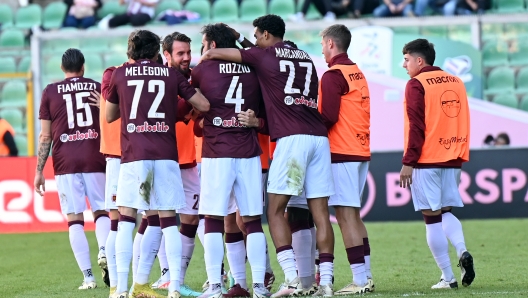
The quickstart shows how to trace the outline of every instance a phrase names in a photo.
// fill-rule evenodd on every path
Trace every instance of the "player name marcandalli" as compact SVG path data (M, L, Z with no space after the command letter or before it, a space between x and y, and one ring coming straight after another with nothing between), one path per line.
M75 82L77 83L61 84L57 85L57 92L59 93L77 91L83 91L96 90L97 88L96 84L95 83L87 82Z
M126 69L125 77L126 76L146 76L144 75L153 76L169 76L169 68L164 67L148 66L134 66Z
M305 52L301 50L284 48L275 48L276 53L276 57L293 59L297 59L312 60L310 56Z
M219 65L219 70L221 74L225 73L226 74L248 73L252 72L248 66L240 64L234 63L222 63L220 64Z

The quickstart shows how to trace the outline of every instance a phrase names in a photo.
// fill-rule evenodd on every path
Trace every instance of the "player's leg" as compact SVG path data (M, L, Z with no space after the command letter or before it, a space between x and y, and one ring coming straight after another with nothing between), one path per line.
M289 206L287 209L289 223L292 236L292 246L295 254L295 258L297 266L299 279L301 280L302 289L298 289L294 294L305 296L311 295L315 293L315 289L313 288L312 269L314 265L311 259L312 255L311 250L312 246L307 244L312 242L312 234L309 225L309 212L307 209L290 206L295 197L291 197Z
M227 211L231 213L224 218L226 254L228 261L231 275L234 280L232 285L230 285L227 294L222 295L225 297L250 297L250 292L249 294L246 278L246 248L244 240L244 235L240 229L236 217L236 203L234 203L235 209ZM232 199L234 202L234 195L232 192Z
M147 217L145 213L145 211L141 211L142 217L137 231L133 239L133 247L132 268L132 272L133 280L134 280L137 273L138 266L140 257L141 247L142 240L147 227L148 227L148 222Z
M441 186L442 182L441 173L441 169L429 168L427 169L414 169L412 175L413 182L411 186L412 198L415 210L422 212L426 227L426 237L428 245L436 262L442 272L441 281L431 287L434 289L457 288L458 285L453 273L450 261L448 249L448 241L442 227L442 220L441 209L442 205L441 198Z
M107 264L110 285L110 296L115 292L117 284L117 276L115 254L115 243L119 219L119 215L116 204L118 176L119 178L120 158L106 158L106 173L105 177L106 181L105 188L105 209L109 210L110 222L110 231L105 245Z
M170 275L166 253L165 246L165 238L162 234L162 236L159 249L157 255L160 266L161 275L159 279L153 283L151 284L151 288L154 289L168 289L168 288L170 281Z
M463 286L469 286L473 281L475 277L475 273L473 263L473 257L467 250L461 222L458 219L452 212L452 207L462 207L463 203L459 193L458 186L460 179L461 169L451 169L442 169L442 226L445 234L451 243L456 249L459 260L459 266L461 269L461 279Z
M153 210L147 210L146 213L148 225L143 235L140 246L140 252L137 271L134 277L134 284L145 285L148 283L149 276L161 243L162 233L160 225L160 218L157 211Z
M315 286L319 286L320 277L319 274L318 270L319 264L318 254L316 240L316 231L315 224L313 220L313 217L311 213L309 213L308 223L309 225L312 238L311 245L311 259L312 277L312 281L313 279Z
M83 274L84 278L83 282L79 289L91 289L96 287L95 279L91 267L89 245L84 230L84 218L83 213L86 209L85 190L82 178L82 173L74 174L56 175L55 178L60 195L60 200L61 210L63 214L67 215L69 231L70 244L75 258L80 269Z

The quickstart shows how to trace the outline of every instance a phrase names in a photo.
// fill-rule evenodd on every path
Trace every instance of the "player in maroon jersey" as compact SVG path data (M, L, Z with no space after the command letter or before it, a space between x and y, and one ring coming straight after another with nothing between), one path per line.
M263 94L271 139L277 141L274 159L269 171L268 186L269 199L268 216L272 237L276 247L278 260L285 274L285 283L274 296L278 297L286 295L306 295L297 275L291 237L287 221L284 217L284 211L291 196L298 196L304 191L317 228L317 242L319 249L321 281L319 285L332 287L334 238L328 211L328 197L334 194L334 184L331 167L330 151L326 128L317 109L318 79L314 65L310 57L306 52L284 43L285 23L278 15L265 15L253 21L256 46L241 50L231 49L211 49L203 54L202 61L218 59L247 64L256 70ZM241 35L238 40L245 46L248 42Z
M95 279L92 273L88 243L84 230L84 219L83 212L87 209L85 197L88 197L96 225L96 235L99 248L98 260L103 272L104 283L108 282L108 273L106 263L105 245L110 229L110 220L105 209L104 191L105 183L105 158L99 151L100 142L99 111L97 107L90 105L88 98L93 91L100 92L101 88L99 83L89 78L84 78L84 55L77 49L69 49L63 54L61 68L65 74L65 80L50 84L43 90L39 113L41 124L38 148L38 161L34 185L37 192L43 197L45 189L45 180L42 172L49 154L51 145L53 141L52 155L55 178L57 185L62 213L67 215L69 229L70 243L77 262L84 275L84 280L79 289L92 289L96 287Z
M136 62L115 69L109 87L106 110L106 120L111 123L121 117L121 165L116 202L120 212L119 228L116 238L116 258L118 277L117 290L113 297L126 297L129 268L132 255L132 234L138 209L158 211L161 229L166 240L166 249L171 279L169 287L169 298L180 298L179 283L181 256L181 241L178 229L175 210L185 206L185 198L179 168L175 130L178 96L190 102L198 110L204 112L209 111L209 101L200 93L195 91L181 74L173 69L155 62L158 58L160 40L158 36L148 30L136 30L128 38L128 56ZM148 274L142 274L138 269L130 297L155 296L148 284Z

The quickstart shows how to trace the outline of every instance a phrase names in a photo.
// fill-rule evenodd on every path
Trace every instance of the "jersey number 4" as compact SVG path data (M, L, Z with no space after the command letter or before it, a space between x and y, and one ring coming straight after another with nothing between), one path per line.
M85 111L86 118L85 120L82 113L76 113L77 122L78 127L85 127L93 125L93 120L91 111L89 103L83 102L83 98L91 96L89 92L80 92L76 93L75 92L76 108L77 110L84 109ZM64 94L63 97L66 103L67 115L68 124L68 128L71 129L75 128L75 120L73 108L72 98L72 94Z
M295 71L295 65L293 61L287 60L280 60L280 72L286 72L288 66L289 70L288 78L284 90L284 94L300 94L300 89L296 88L293 88L293 84L295 79L296 72ZM299 66L307 69L305 78L305 82L304 89L302 93L304 96L308 96L310 91L311 78L313 70L313 64L310 62L298 62Z
M153 93L156 91L156 86L158 87L158 91L152 104L148 112L147 118L165 118L165 113L157 112L159 106L165 94L165 82L161 80L149 80L148 83L148 92ZM127 80L127 86L136 86L133 97L131 110L130 114L129 119L136 119L139 101L142 93L145 81L143 80Z
M242 97L242 83L238 83L239 79L239 76L233 76L232 80L225 98L225 103L230 104L235 104L235 113L240 113L242 109L242 107L241 107L245 100ZM236 90L236 95L235 92L235 88Z

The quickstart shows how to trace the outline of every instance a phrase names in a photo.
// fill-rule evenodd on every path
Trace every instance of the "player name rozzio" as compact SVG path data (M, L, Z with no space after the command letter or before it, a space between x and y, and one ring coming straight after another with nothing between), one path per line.
M445 83L453 82L458 83L459 81L457 77L453 76L438 76L438 77L426 79L426 82L430 85Z
M143 65L145 66L134 66L127 68L126 69L125 76L169 76L169 68L165 67L151 66L147 66Z
M252 71L251 70L248 66L236 63L223 63L219 64L219 70L221 74L236 74L249 73Z
M77 91L85 91L96 90L97 88L96 84L95 83L87 82L74 82L76 83L61 84L57 85L57 92L59 93Z
M305 52L301 50L294 49L280 48L275 48L276 52L276 57L292 59L299 59L312 60L310 56Z

